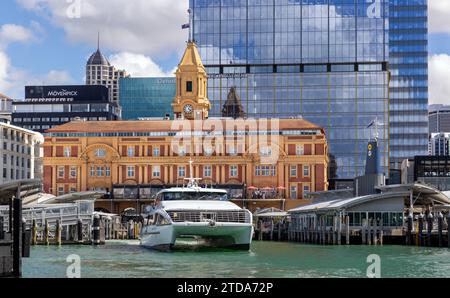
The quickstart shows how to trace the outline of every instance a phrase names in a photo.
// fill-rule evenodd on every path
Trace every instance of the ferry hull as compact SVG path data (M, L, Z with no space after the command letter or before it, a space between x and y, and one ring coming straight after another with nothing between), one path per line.
M206 222L202 223L193 223L188 222L184 223L174 223L170 225L162 226L152 226L144 227L141 234L141 245L148 248L166 251L172 250L176 244L176 240L182 238L193 238L191 237L201 238L205 242L199 246L207 245L211 247L226 248L240 250L249 250L251 244L253 233L253 228L252 224L233 223L216 223L212 225Z

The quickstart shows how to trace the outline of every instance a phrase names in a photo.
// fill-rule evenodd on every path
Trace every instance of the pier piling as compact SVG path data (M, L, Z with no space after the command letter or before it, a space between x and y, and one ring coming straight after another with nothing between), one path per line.
M366 221L367 223L366 219L363 219L362 224L362 228L361 232L362 242L363 245L367 244L366 239Z
M346 245L350 245L350 217L348 216L346 216L345 220L346 224L345 224L346 240Z
M447 240L448 248L450 248L450 211L447 216Z
M4 240L5 236L4 235L4 220L2 216L0 216L0 240Z
M37 229L36 220L33 220L32 223L32 238L31 242L33 242L30 244L34 245L37 245Z
M84 242L83 241L83 223L81 219L80 218L77 222L77 241L80 243Z
M60 246L61 246L62 242L62 232L61 221L59 220L57 220L56 223L55 240L57 245Z
M443 245L443 226L444 218L442 213L440 212L438 215L438 243L439 247L442 247Z
M428 240L427 238L428 243L427 243L430 248L431 245L432 237L433 223L434 219L432 214L431 211L428 213L427 220L427 230L428 228L427 235Z
M417 233L418 235L418 241L417 245L420 246L424 245L423 244L423 238L424 220L424 215L421 213L419 216L419 224Z
M48 220L45 220L44 231L43 240L44 244L48 246L49 244L49 227Z
M407 226L406 243L407 245L411 245L413 224L413 214L411 213L409 213L407 220Z
M100 243L100 217L97 213L94 217L93 221L93 225L92 229L93 239L92 243L95 245L99 245Z

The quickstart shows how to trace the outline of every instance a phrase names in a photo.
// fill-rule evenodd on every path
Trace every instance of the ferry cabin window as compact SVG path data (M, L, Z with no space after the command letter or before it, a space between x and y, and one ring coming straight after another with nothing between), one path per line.
M168 192L170 193L166 193L162 194L162 200L168 201L175 200L196 200L223 201L228 199L228 195L226 194L218 193L196 192L172 192L174 193Z

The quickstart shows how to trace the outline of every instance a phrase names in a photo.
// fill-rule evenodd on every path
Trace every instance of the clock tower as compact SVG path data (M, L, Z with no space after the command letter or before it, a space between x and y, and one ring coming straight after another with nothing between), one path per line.
M191 120L198 119L207 119L211 105L207 97L207 74L204 66L201 60L196 44L193 42L188 42L185 52L176 72L176 86L177 92L172 105L176 120L182 118Z

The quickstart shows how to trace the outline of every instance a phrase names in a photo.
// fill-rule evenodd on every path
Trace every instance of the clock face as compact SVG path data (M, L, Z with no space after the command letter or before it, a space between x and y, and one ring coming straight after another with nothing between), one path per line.
M184 107L184 112L187 114L189 114L193 112L193 106L189 104L185 106Z

